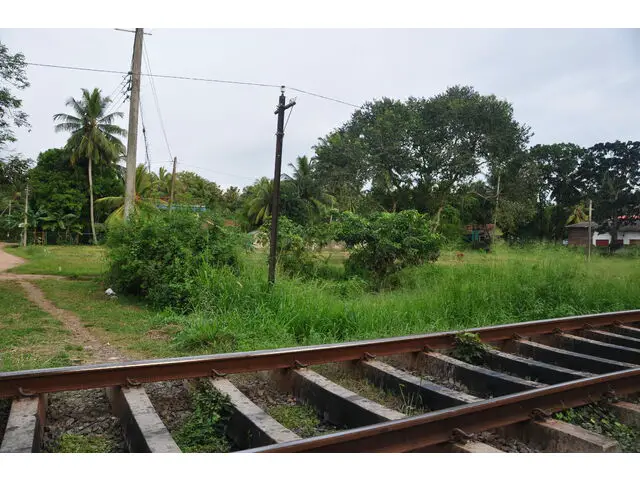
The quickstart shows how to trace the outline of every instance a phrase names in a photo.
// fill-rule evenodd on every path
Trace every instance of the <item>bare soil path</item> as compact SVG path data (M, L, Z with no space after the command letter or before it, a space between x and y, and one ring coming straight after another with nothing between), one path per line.
M26 261L19 257L10 254L4 251L4 247L9 245L3 242L0 242L0 273L10 269L22 264Z
M85 327L77 316L70 312L57 307L45 297L43 292L36 285L24 280L20 280L19 283L25 291L29 300L48 313L63 323L64 327L71 332L77 343L83 347L95 363L104 363L124 360L125 358L118 350L108 344L103 344Z
M25 260L5 252L3 249L6 244L0 242L0 280L17 280L26 293L29 300L42 309L63 323L64 328L70 331L76 343L82 346L88 355L88 360L93 363L102 363L120 361L124 360L125 356L109 344L104 344L99 340L86 328L75 314L57 307L46 298L42 290L27 280L44 279L61 279L65 278L53 275L39 275L6 273L6 270L12 268L25 262Z

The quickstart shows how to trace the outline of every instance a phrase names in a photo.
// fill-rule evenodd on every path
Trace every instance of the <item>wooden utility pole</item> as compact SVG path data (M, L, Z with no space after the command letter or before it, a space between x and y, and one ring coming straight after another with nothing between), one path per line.
M142 28L136 28L135 33L131 76L131 86L127 154L125 195L124 210L124 218L127 220L133 211L135 194L137 139L138 122L140 87L140 83L143 41L143 37L144 33Z
M27 234L28 212L28 202L29 190L29 186L27 183L25 190L25 195L24 216L23 227L22 246L25 247L27 246Z
M281 92L277 109L274 113L278 116L277 122L276 147L273 191L271 211L270 252L268 278L269 284L275 284L276 257L277 247L277 233L279 209L281 168L282 152L284 132L284 114L286 110L294 106L296 102L292 101L285 105L285 94L284 96L285 87L281 85Z
M587 256L587 260L590 261L591 254L592 238L592 223L591 225L592 219L592 200L589 200L589 204L588 229L588 239Z
M501 176L499 172L497 182L496 197L496 201L494 213L494 224L492 236L492 239L495 240L495 236L497 228L498 209L499 205L500 187Z
M172 176L171 181L170 192L169 207L169 211L171 211L174 197L175 182L176 174L176 169L177 157L174 157L173 162Z

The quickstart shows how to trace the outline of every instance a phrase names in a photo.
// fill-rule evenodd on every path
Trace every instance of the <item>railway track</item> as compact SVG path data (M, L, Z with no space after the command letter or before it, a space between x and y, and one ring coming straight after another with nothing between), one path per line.
M640 405L636 396L640 391L640 310L635 310L478 328L460 332L448 332L337 344L179 358L0 373L0 401L11 402L4 429L0 418L0 453L41 451L49 396L100 389L119 421L127 452L181 452L148 393L159 382L199 380L224 397L232 413L223 426L236 451L265 452L498 452L514 442L529 451L588 452L620 452L620 445L612 438L554 418L552 414L596 402L630 428L640 428ZM250 385L237 380L249 374L301 403L311 405L333 432L304 438L277 421L258 405ZM404 412L345 388L341 379L355 379L396 398L414 398L421 407L415 412Z

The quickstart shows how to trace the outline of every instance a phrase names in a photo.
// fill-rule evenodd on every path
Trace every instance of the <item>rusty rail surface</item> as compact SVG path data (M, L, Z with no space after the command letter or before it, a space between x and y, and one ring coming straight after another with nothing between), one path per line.
M405 419L385 422L346 431L252 449L244 452L321 452L328 453L383 452L407 452L450 441L452 432L458 429L464 434L476 433L528 420L537 417L547 417L551 414L565 409L580 406L610 397L614 394L628 394L640 391L640 368L636 368L591 378L576 380L474 403L441 410Z
M171 380L198 378L231 373L242 373L281 369L303 365L313 365L356 360L370 356L381 356L422 351L426 349L448 349L454 346L456 335L462 332L476 333L484 343L498 342L516 337L525 337L552 333L559 331L565 332L611 325L624 325L640 321L640 310L624 311L509 324L456 331L314 346L163 359L21 371L17 372L0 373L0 399L54 392L105 387L123 386Z

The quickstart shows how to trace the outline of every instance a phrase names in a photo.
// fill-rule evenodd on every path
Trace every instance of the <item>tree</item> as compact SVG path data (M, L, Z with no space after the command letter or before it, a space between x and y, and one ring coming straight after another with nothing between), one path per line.
M273 181L265 177L262 177L252 185L248 192L248 197L245 203L245 214L252 225L261 225L271 214L273 191Z
M573 207L572 211L567 221L567 225L583 222L588 220L588 215L586 211L585 212L586 208L583 202L581 202Z
M71 107L75 115L60 113L53 116L54 121L60 122L55 127L55 132L71 132L70 136L65 147L71 151L71 162L74 164L78 162L86 162L89 187L90 213L91 229L93 242L97 244L94 213L92 167L94 165L115 163L125 150L123 143L118 137L126 136L126 131L114 123L115 119L124 117L122 112L107 113L107 108L111 102L110 97L102 97L99 89L95 88L91 93L86 89L82 89L82 97L79 101L71 97L66 103L66 106Z
M626 142L616 141L597 144L588 149L584 159L578 169L576 177L582 186L582 191L585 198L592 198L594 202L594 213L600 224L597 231L608 231L611 235L615 246L619 226L626 220L618 217L630 216L637 213L640 206L640 142Z
M174 198L177 203L204 205L208 209L213 210L217 209L222 203L222 191L217 184L206 179L193 172L187 171L183 171L176 174L176 193ZM167 174L169 180L171 175Z
M148 173L144 165L140 164L136 169L135 190L136 194L134 198L134 213L144 213L156 210L157 203L167 204L162 200L155 201L153 198L154 194L154 184L152 175ZM124 218L124 203L125 199L124 195L104 197L96 200L96 204L103 206L111 212L107 220L107 224Z
M471 87L465 86L449 87L443 94L426 99L410 98L408 104L415 118L411 129L413 149L418 160L417 176L419 184L431 194L433 205L431 209L435 210L435 228L439 225L441 212L456 188L471 182L486 168L495 180L504 175L508 162L524 149L530 135L529 127L519 124L513 117L513 108L508 102L498 99L493 95L481 95Z
M315 164L315 160L310 160L305 156L297 157L295 165L290 163L289 165L293 171L293 175L283 174L285 180L292 183L295 187L297 196L303 203L307 212L306 218L310 218L314 215L321 215L326 209L328 204L333 203L333 198L329 195L323 192L313 173L313 169Z
M569 143L560 143L548 145L536 145L529 150L530 161L537 166L539 172L538 211L538 221L541 229L548 212L547 207L551 208L549 233L552 238L557 240L563 237L565 225L573 207L583 199L581 189L576 177L577 170L585 154L585 149L577 145Z
M21 194L27 183L29 166L31 162L19 155L11 155L5 159L0 159L0 217L4 217L0 228L9 238L17 225L13 218L18 214L17 204L20 200Z
M53 218L72 218L66 215L71 215L77 219L69 230L63 229L68 240L70 233L84 230L89 232L90 228L89 190L86 178L86 172L78 163L72 164L70 160L71 152L65 149L50 149L39 154L36 165L29 173L31 190L30 197L30 204L40 206ZM117 170L110 166L102 165L93 170L94 195L98 197L109 196L119 196L123 194L123 180L119 178ZM96 214L96 222L100 222L104 215L98 210Z
M22 101L13 94L13 89L22 90L29 86L26 75L26 66L24 54L18 53L11 55L5 45L0 42L0 151L8 144L16 140L12 127L29 127L27 114L21 110Z
M236 186L231 186L224 191L223 196L223 201L227 209L232 213L237 211L241 206L240 194L240 190Z
M159 196L168 200L170 195L172 178L173 175L164 167L160 167L157 177L157 181L156 184ZM181 186L177 180L174 186L177 190L181 190Z
M320 139L318 144L314 146L315 154L315 161L313 167L314 175L322 189L336 199L336 208L346 211L356 211L363 196L363 191L369 180L369 174L365 156L364 147L360 138L352 135L346 125Z

